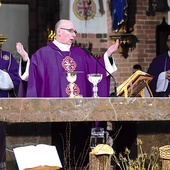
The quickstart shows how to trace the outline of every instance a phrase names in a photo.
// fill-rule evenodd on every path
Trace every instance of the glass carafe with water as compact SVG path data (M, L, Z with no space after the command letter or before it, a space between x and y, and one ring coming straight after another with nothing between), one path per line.
M92 128L91 131L90 146L92 150L96 145L101 144L102 144L106 143L109 135L110 134L106 131L104 131L104 128L98 127L94 127L96 128Z

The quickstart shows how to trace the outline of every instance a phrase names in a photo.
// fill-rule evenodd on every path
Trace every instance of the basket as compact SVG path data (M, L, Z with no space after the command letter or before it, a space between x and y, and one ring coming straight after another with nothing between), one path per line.
M159 148L160 154L160 158L170 160L170 145L166 145L164 146L163 146Z

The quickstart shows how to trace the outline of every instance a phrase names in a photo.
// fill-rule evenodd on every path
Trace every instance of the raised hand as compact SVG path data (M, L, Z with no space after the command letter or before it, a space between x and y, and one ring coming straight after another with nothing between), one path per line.
M107 55L110 56L116 51L117 51L119 44L119 39L117 39L115 43L116 44L111 45L108 49L107 51Z
M29 57L27 52L25 50L23 46L20 42L17 42L16 44L16 48L17 52L21 55L23 61L28 61Z

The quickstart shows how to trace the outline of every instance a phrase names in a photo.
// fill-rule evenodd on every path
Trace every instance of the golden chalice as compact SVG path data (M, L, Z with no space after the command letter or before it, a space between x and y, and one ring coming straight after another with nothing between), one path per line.
M68 86L69 86L70 92L70 96L68 97L73 98L75 97L74 91L75 83L75 82L77 78L77 73L73 72L68 72L66 76L68 82L70 82Z

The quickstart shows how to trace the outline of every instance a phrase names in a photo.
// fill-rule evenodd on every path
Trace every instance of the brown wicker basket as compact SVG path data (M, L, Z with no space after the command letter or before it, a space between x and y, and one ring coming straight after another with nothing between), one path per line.
M170 145L166 145L164 146L163 146L159 148L160 154L160 158L170 160Z

